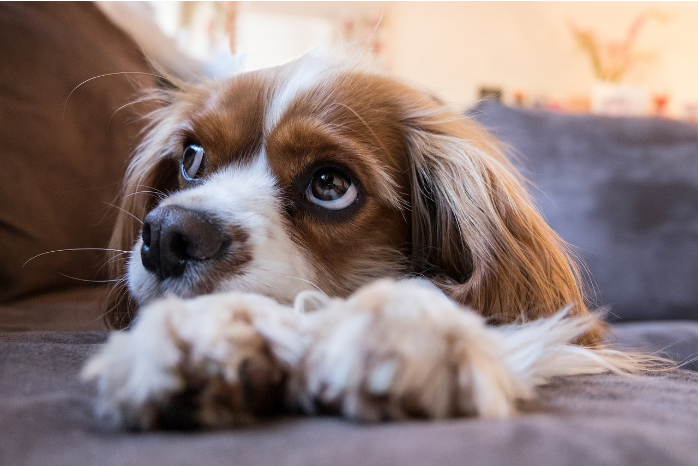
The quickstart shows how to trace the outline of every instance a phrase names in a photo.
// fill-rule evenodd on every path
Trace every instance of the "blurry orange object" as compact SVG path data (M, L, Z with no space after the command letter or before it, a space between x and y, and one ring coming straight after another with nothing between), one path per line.
M668 95L664 94L658 94L653 97L654 111L655 116L666 116L667 103L669 99Z

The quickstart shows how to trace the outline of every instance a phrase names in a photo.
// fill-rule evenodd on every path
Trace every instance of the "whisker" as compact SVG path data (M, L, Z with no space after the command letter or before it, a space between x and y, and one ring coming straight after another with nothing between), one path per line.
M119 294L124 291L126 280L125 282L125 277L121 277L121 282L116 282L111 288L109 292L106 297L106 303L108 304L113 293L116 291L115 303L119 303ZM108 309L105 315L110 312L112 308L116 307L116 305L109 309Z
M334 105L340 106L345 108L356 116L356 117L367 129L371 134L377 143L386 155L390 153L384 145L381 140L376 134L371 127L354 109L347 105L339 102L336 102Z
M148 194L156 197L157 201L161 201L166 198L169 194L162 191L154 187L140 184L135 188L139 190L122 197L125 199L130 196L137 194ZM140 190L140 188L147 188L147 190Z
M111 122L115 115L121 110L129 106L137 104L141 102L143 102L144 101L140 99L135 101L126 103L127 104L122 105L115 110L110 117L107 125L106 130L108 133L110 126Z
M158 193L164 197L166 197L168 194L165 192L155 187L147 185L139 185L145 188L149 189L157 193Z
M383 20L384 12L383 8L381 8L381 12L378 21L377 21L373 30L369 36L367 40L369 42L377 32Z
M147 75L155 77L160 78L166 81L170 81L166 77L152 73L147 72L133 71L124 71L122 72L116 72L108 73L92 77L82 82L75 87L71 91L67 97L64 104L62 118L65 119L65 115L67 107L68 102L73 93L80 87L84 84L91 81L99 78L117 75Z
M114 288L116 291L116 296L113 302L114 303L111 309L108 310L106 314L117 311L119 307L124 299L129 294L125 283L117 283ZM121 326L121 321L120 319L118 325ZM121 315L122 320L125 317Z
M89 321L91 323L93 323L99 321L104 320L105 317L111 312L113 308L107 308L106 304L105 306L105 311L98 315L94 318Z
M97 271L98 272L100 271L111 262L115 261L116 260L125 260L129 258L124 258L123 256L132 252L133 251L129 251L127 252L123 252L116 254L105 262Z
M142 190L140 191L136 191L125 196L123 196L123 200L131 196L139 194L143 194L158 195L162 197L163 193L157 191L149 190Z
M319 286L314 283L310 281L299 277L291 276L283 276L286 278L290 278L299 280L307 283L311 285L317 289L317 290L326 295L327 295Z
M124 209L120 207L108 202L104 202L104 204L111 206L125 213L130 216L142 225L143 225L143 221L131 213Z
M49 251L44 252L36 255L27 260L22 266L23 268L28 263L33 260L39 257L47 254L59 252L74 251L108 251L123 252L121 253L127 252L131 252L118 249L100 248L68 248L66 249L61 249Z
M117 282L121 280L119 279L97 280L88 279L84 279L72 276L65 274L59 272L59 275L75 280L84 282L97 283L106 283Z
M122 258L123 255L132 253L134 251L130 251L130 250L128 251L123 251L116 254L107 261L107 263L116 259Z
M122 319L122 323L124 318L128 318L128 322L129 322L124 328L124 330L129 330L132 326L134 323L134 319L131 315L131 310L134 306L134 300L130 293L124 292L127 296L127 312Z
M114 310L116 306L109 307L109 298L116 289L120 294L124 290L125 278L120 278L116 282L111 288L107 294L104 301L105 301L104 306L105 311L99 315L94 318L91 322L96 322L94 321L102 320L110 313ZM118 303L118 297L117 300Z

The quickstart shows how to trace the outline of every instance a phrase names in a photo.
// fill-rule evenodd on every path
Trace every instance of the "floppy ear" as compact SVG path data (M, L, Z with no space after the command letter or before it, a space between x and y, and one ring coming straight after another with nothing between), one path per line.
M587 314L577 266L566 249L566 245L546 223L536 209L519 175L503 153L501 145L474 122L424 97L409 107L405 117L408 153L412 172L412 219L413 259L415 271L427 275L457 302L470 306L499 323L529 320L552 315L567 305L573 305L570 316ZM601 323L584 337L582 343L591 344L597 343L603 329Z
M117 280L110 291L105 316L106 323L110 328L121 329L127 327L135 315L135 305L126 285L125 277L127 265L131 255L128 251L132 249L141 229L142 221L148 212L154 208L158 201L177 188L179 167L176 161L169 156L173 149L169 144L176 124L173 111L167 106L152 112L148 117L150 121L144 138L136 150L127 170L120 193L119 210L114 230L110 242L109 263L111 279ZM173 98L171 89L166 94L158 93L168 99ZM161 103L169 103L158 98Z

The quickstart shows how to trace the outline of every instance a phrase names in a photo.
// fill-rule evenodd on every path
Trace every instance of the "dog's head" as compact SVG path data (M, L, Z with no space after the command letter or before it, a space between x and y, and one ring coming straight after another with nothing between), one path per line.
M165 105L154 114L150 130L128 169L113 247L119 250L132 250L127 261L115 261L118 275L126 275L127 292L139 305L170 292L185 297L219 291L236 290L263 294L290 303L299 291L316 286L330 295L345 296L366 282L381 277L426 276L456 300L502 321L548 314L574 303L578 312L586 312L576 280L576 270L557 235L544 223L496 141L471 121L441 105L431 97L398 82L315 54L280 67L242 74L220 81L185 86L168 92ZM124 327L133 312L114 303L109 319L113 326Z

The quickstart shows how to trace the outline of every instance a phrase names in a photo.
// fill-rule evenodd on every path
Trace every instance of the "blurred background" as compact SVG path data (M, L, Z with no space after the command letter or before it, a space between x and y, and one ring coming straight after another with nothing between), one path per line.
M181 49L197 58L211 60L228 53L245 54L248 68L259 68L284 63L316 47L339 42L357 42L372 52L384 70L418 87L432 91L454 105L466 106L484 96L499 99L506 104L568 112L590 112L611 115L652 115L698 122L698 41L694 40L698 23L698 3L678 2L242 2L147 2L154 18L166 34L175 39Z

